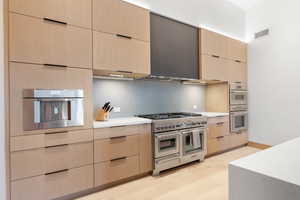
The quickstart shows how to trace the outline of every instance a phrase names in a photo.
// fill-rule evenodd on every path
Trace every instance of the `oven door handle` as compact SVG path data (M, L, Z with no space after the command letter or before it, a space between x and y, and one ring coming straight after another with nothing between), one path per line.
M45 99L40 99L37 101L44 102L53 102L58 101L63 102L72 101L75 99L67 98L54 98L48 99L49 98Z
M154 136L159 139L164 138L168 139L169 138L173 138L171 137L175 136L177 137L181 135L179 133L173 133L175 134L170 134L158 135Z

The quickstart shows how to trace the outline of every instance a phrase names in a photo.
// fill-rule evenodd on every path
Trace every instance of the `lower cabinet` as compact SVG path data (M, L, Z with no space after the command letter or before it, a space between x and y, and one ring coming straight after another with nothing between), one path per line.
M208 129L207 152L207 156L212 155L218 153L237 147L244 145L248 143L248 136L247 132L234 133L230 133L229 124L229 116L224 116L226 117L221 117L209 118L208 121Z

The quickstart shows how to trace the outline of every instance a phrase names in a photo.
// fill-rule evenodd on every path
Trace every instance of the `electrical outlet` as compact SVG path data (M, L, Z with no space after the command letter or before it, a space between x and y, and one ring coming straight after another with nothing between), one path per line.
M115 113L121 112L121 107L114 107L113 112L117 112Z
M193 109L197 109L197 105L193 105Z

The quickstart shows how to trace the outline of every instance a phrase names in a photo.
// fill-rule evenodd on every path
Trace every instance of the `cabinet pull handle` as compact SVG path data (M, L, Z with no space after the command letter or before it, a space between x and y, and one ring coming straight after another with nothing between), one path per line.
M240 63L242 62L239 60L235 60L235 62Z
M48 132L44 133L47 135L56 134L64 133L68 133L68 131L61 131L57 132Z
M127 39L132 39L132 37L125 35L120 34L116 34L117 37L121 37Z
M68 169L64 169L62 170L55 171L53 172L45 173L46 176L59 173L66 172L70 170Z
M119 70L116 72L123 73L132 74L134 72L129 71L125 71Z
M119 139L127 138L127 136L119 136L117 137L111 137L110 140L114 140Z
M219 122L215 124L218 126L223 126L225 122Z
M121 157L119 158L118 158L110 160L110 162L113 162L127 159L127 157Z
M222 139L226 136L218 136L217 139Z
M51 148L62 147L70 145L68 144L62 144L60 145L47 146L44 148Z
M66 24L68 23L60 21L51 19L49 18L43 18L44 22L45 21L61 24L64 25L68 25Z
M215 58L220 58L220 56L214 55L211 56Z
M65 65L51 64L44 64L44 66L49 67L55 67L66 68L69 67Z

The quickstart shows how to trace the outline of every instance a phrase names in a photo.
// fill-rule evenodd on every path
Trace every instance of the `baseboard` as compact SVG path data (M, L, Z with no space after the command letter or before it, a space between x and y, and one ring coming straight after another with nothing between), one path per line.
M249 141L248 144L248 146L253 147L259 149L263 149L261 150L267 149L273 146L258 143L252 142Z

